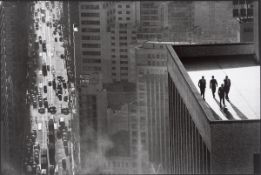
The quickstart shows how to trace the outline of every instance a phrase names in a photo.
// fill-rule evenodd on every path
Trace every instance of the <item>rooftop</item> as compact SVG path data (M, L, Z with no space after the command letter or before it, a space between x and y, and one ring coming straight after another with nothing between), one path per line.
M200 78L204 75L207 82L205 95L206 103L213 113L216 120L243 120L260 119L260 66L255 63L254 59L252 59L250 55L237 55L239 56L232 55L234 56L211 57L207 57L196 59L187 59L182 61L187 71L195 86L199 89L197 85ZM209 82L213 74L218 82L218 87L220 86L224 79L226 75L231 79L231 86L229 96L231 102L225 101L228 111L225 111L219 107L219 98L216 91L216 100L212 96L211 90L209 87Z

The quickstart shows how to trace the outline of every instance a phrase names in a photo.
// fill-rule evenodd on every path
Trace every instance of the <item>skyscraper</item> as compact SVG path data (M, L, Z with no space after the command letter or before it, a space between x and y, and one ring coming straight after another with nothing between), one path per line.
M137 110L138 130L138 141L140 141L143 148L146 153L147 151L148 160L143 163L147 164L147 165L152 173L168 173L169 163L169 143L168 136L169 138L168 113L168 95L167 88L168 90L167 77L167 69L166 65L167 61L166 56L166 51L162 45L158 44L145 43L141 47L137 47L135 50L136 63L137 69L137 100L138 106ZM137 157L141 156L139 151ZM144 170L147 168L143 167L141 168ZM143 173L149 173L144 171Z

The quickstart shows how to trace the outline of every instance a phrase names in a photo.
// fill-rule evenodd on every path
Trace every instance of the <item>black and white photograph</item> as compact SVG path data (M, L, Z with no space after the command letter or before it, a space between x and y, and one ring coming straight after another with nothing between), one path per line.
M0 30L1 92L0 137L1 175L83 175L146 174L204 174L208 175L227 174L261 174L260 147L260 51L261 0L134 0L124 1L90 0L36 1L0 0Z

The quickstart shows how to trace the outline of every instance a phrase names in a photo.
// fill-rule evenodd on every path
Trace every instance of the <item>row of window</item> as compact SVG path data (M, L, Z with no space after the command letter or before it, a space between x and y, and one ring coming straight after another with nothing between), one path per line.
M98 35L83 35L82 38L82 40L100 40L100 36Z
M128 76L128 73L122 73L119 75L124 76ZM113 76L116 76L116 73L112 73Z
M83 43L82 46L82 48L100 48L101 47L100 44L92 43Z
M100 32L100 28L82 28L82 32Z
M81 5L81 9L99 9L99 5Z
M118 20L123 20L123 18L121 17L119 17ZM130 17L126 17L126 20L130 20Z
M126 55L120 55L120 58L128 58L128 56ZM112 58L116 58L116 55L112 55Z
M127 43L120 43L120 46L127 46ZM113 46L115 46L115 43L113 42L110 44Z
M123 14L122 11L118 11L118 14ZM126 11L126 14L130 14L130 11Z
M82 12L81 15L81 17L98 17L101 15L98 13L92 13Z
M127 52L127 49L120 49L120 52ZM111 49L112 52L115 52L115 49Z
M101 59L83 59L83 61L82 59L83 63L101 63Z
M130 8L130 5L128 4L126 4L126 8ZM119 3L118 8L122 8L122 5L120 4Z
M82 55L87 55L100 56L101 54L101 52L97 51L82 51Z
M81 23L83 25L100 25L100 21L94 21L86 20L82 20Z

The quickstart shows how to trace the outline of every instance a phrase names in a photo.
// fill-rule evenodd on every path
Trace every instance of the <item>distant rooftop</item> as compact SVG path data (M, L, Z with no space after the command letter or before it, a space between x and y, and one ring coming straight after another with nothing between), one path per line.
M189 75L199 92L198 81L203 75L207 81L207 83L205 95L207 106L209 106L214 115L217 120L241 120L256 119L260 119L260 66L255 63L255 61L248 56L238 55L240 56L225 56L222 58L217 58L209 57L207 58L189 61L189 58L183 63L188 72ZM218 87L220 86L224 79L226 75L231 79L231 87L229 95L230 102L226 101L228 112L220 109L219 104L219 98L216 91L216 99L213 99L211 91L209 87L209 82L213 74L218 82Z

